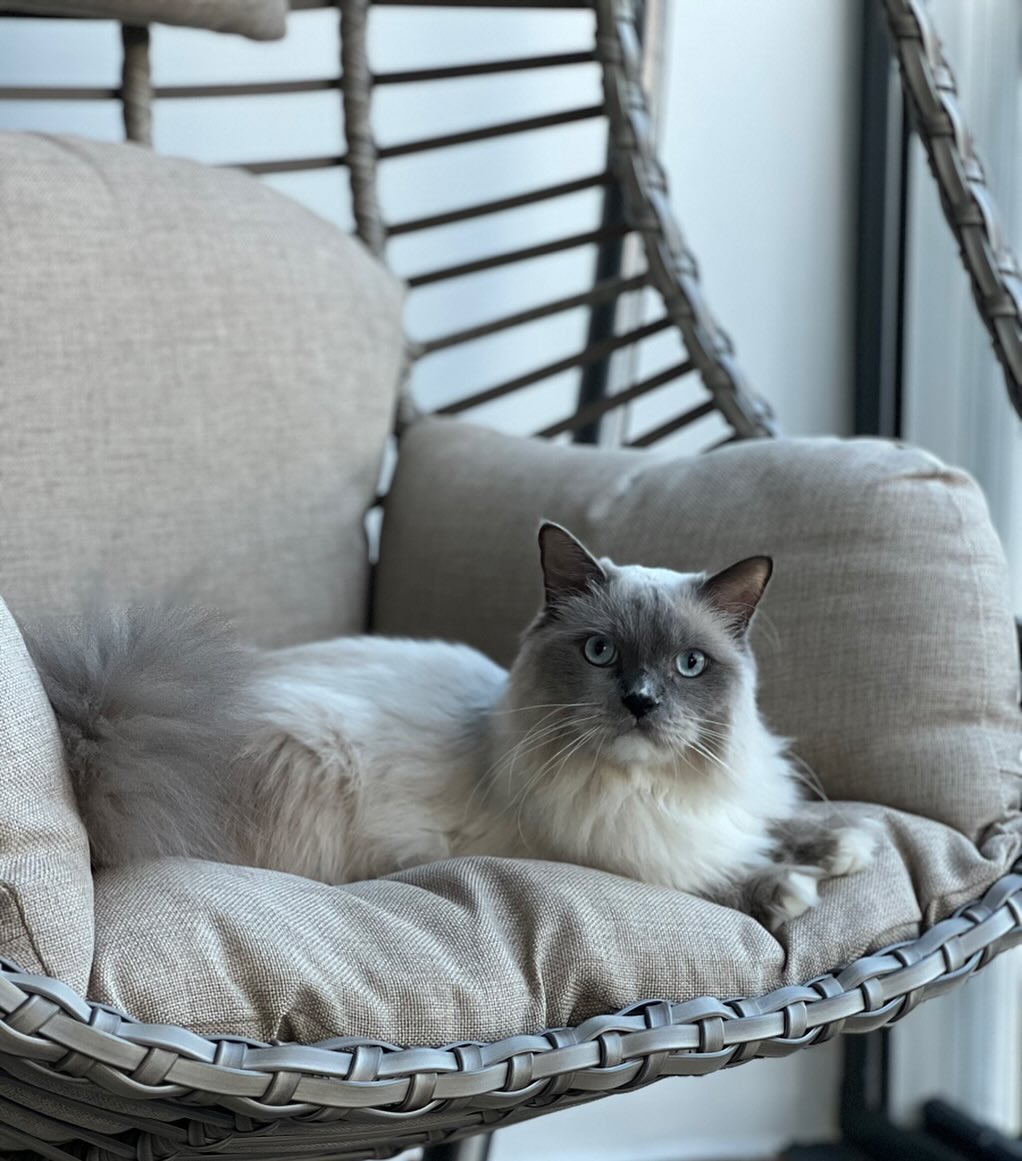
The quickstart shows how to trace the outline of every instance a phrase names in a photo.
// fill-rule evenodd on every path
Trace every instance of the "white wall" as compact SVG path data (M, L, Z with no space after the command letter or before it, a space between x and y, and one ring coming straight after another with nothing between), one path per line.
M682 223L700 262L709 302L732 336L747 375L772 404L788 434L848 432L851 421L852 339L857 109L857 3L810 0L713 0L678 0L674 5L662 151Z
M849 426L855 93L855 0L677 0L671 4L662 136L675 204L701 262L709 301L730 332L752 382L771 400L788 433L845 432ZM677 1081L507 1130L498 1139L496 1160L765 1156L787 1139L823 1137L834 1131L838 1051L833 1044L783 1061L762 1062L698 1081ZM336 95L328 93L255 102L190 102L157 110L156 146L214 162L338 150L340 128ZM542 166L549 182L601 168L601 133L583 125L548 136L465 149L456 183L426 160L389 167L383 189L391 213L422 212L525 186L528 167ZM591 18L586 13L452 14L443 18L391 9L377 13L373 47L378 67L407 67L436 58L439 45L449 61L576 47ZM285 45L259 45L172 30L158 30L154 44L155 75L163 83L322 75L334 73L337 47L332 13L306 13L292 19L293 35ZM384 142L465 126L489 100L524 115L543 106L582 104L598 95L598 72L589 67L544 73L545 91L521 73L495 85L466 81L445 98L423 87L410 106L382 93L376 123ZM0 82L115 83L119 50L111 28L22 21L0 36ZM539 262L514 282L483 278L415 298L408 323L421 336L476 322L496 312L581 288L591 271L590 251ZM394 247L393 260L405 272L459 260L593 221L599 204L588 194L559 207L543 208ZM511 375L578 347L585 316L577 315L516 334L499 350L499 368L480 366L470 350L433 362L419 388L435 403L466 379ZM117 109L109 106L0 106L0 126L66 129L115 139L119 134ZM273 179L273 184L341 223L349 217L341 178L333 172ZM494 413L490 421L524 428L552 404L548 395ZM572 383L566 381L553 391L557 405L570 403Z

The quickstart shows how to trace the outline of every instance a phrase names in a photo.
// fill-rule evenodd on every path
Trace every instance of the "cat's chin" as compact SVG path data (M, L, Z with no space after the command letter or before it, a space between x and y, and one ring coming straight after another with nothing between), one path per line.
M638 729L632 729L620 735L605 747L605 752L610 759L623 765L632 765L641 764L648 765L661 763L664 755L664 745L652 733Z

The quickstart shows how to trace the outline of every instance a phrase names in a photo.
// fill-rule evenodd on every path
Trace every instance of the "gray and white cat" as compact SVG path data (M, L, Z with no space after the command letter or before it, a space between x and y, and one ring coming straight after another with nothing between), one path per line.
M282 870L333 883L357 880L448 857L473 854L541 858L582 864L746 907L773 929L815 904L820 879L857 872L873 857L874 834L863 827L829 827L800 818L801 785L782 741L767 729L756 708L756 671L746 632L773 569L768 557L752 557L710 577L598 560L568 531L548 521L538 535L546 596L509 673L464 644L357 636L269 652L240 647L214 615L167 606L86 617L72 630L30 638L30 645L58 718L80 807L98 866L166 854L207 857Z

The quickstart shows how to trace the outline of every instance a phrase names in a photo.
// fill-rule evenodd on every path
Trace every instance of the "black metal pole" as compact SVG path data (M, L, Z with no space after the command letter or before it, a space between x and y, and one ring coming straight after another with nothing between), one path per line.
M423 1150L423 1161L486 1161L490 1150L491 1134L483 1134L476 1136L468 1137L456 1142L428 1147Z
M862 7L857 236L855 277L854 429L857 434L896 437L902 435L904 317L906 238L908 127L897 69L888 39L881 0L866 0Z

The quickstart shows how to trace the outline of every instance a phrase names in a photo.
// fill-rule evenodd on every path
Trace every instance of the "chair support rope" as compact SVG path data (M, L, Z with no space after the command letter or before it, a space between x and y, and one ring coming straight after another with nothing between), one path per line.
M947 223L955 236L965 270L969 276L977 308L987 328L997 356L1003 368L1010 398L1018 414L1022 417L1022 271L1002 231L999 217L960 107L954 77L942 51L934 25L921 0L884 0L885 11L901 74L904 93L914 127L925 148Z

